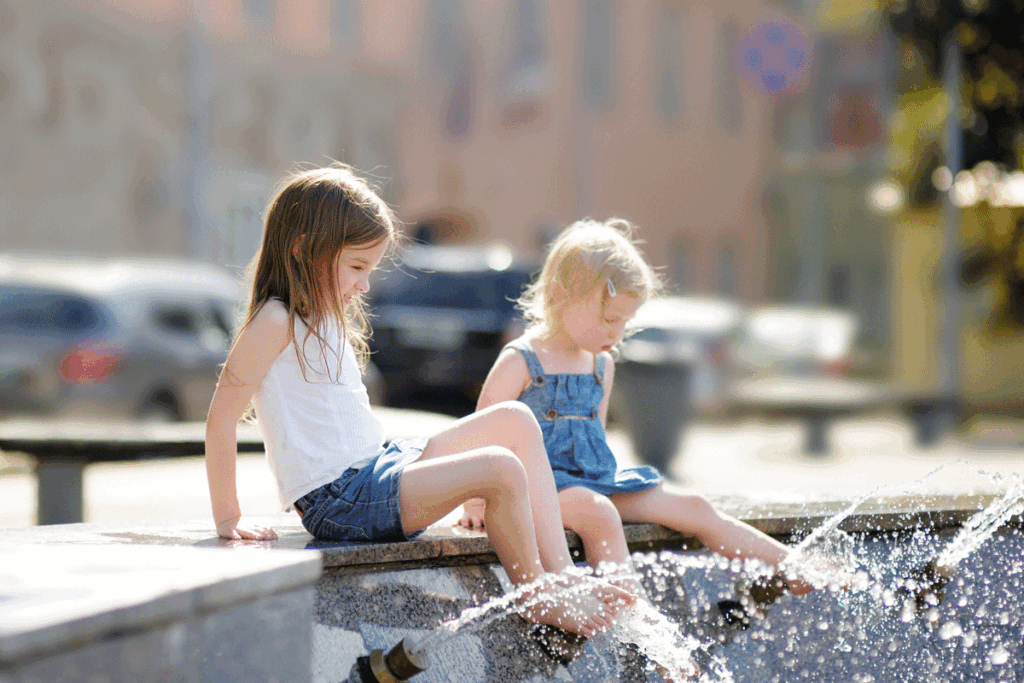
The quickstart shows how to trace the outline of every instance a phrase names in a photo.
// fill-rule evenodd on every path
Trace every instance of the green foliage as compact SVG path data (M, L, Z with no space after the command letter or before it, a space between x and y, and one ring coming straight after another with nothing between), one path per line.
M963 87L962 118L964 134L963 165L968 169L983 161L993 161L1008 169L1024 168L1024 19L1024 0L887 0L882 13L896 34L914 51L912 60L917 60L924 80L936 82L941 78L943 51L946 40L956 40L961 48L963 67Z

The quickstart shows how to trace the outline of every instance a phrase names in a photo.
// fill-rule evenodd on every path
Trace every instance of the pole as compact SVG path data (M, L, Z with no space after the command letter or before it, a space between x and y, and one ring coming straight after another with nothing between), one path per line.
M189 258L210 260L211 256L221 256L210 233L211 228L205 219L204 198L207 170L207 114L209 103L211 83L209 60L202 26L197 15L187 32L188 66L185 81L185 99L187 114L183 161L184 167L183 202L186 236L186 253Z
M961 209L953 203L952 184L943 196L942 214L943 230L942 261L943 273L943 313L940 348L940 376L941 410L943 421L943 431L950 435L957 427L960 390L959 364L960 350L960 279L959 268L962 246ZM961 73L959 45L955 36L949 35L944 46L944 86L950 107L946 118L944 135L946 164L953 180L961 169L962 159L962 139L960 127Z

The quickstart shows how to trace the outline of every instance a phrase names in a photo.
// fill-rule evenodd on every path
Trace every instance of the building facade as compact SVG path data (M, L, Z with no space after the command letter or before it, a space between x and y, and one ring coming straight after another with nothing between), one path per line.
M536 257L561 227L581 217L623 217L637 224L648 255L675 292L731 296L750 304L778 298L850 306L869 316L879 303L870 294L884 241L884 221L866 213L861 190L874 179L881 147L870 125L833 125L835 121L861 121L881 83L875 57L878 38L869 32L832 40L810 1L566 0L77 0L41 5L27 0L0 0L0 84L5 84L0 102L0 234L7 249L178 255L241 267L258 242L261 211L277 177L296 165L344 161L373 176L412 234L431 241L472 244L501 241ZM747 42L757 27L775 22L791 24L807 38L807 82L782 91L765 91L743 69Z

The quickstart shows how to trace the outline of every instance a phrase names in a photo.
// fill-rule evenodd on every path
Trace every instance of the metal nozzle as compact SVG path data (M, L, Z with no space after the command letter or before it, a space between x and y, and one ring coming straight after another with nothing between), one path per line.
M382 649L378 649L371 652L368 659L369 668L373 678L364 683L403 683L413 676L425 670L428 665L424 652L414 649L412 641L407 637L401 641L385 655Z
M908 600L913 600L915 611L920 611L936 605L943 600L946 586L954 574L953 567L939 566L934 559L925 565L914 571L908 579L913 583L913 589L904 585L900 590Z

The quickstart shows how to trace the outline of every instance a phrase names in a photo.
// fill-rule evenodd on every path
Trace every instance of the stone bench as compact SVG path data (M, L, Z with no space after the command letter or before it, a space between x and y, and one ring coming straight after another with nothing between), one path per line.
M202 455L204 451L205 423L142 424L138 423L57 423L49 421L0 421L0 450L26 453L34 459L38 490L38 525L75 523L83 521L83 477L85 468L92 463L129 461L146 458ZM386 440L434 434L455 420L447 415L375 406L374 412L383 422ZM249 423L238 426L238 452L262 452L264 448L260 431Z
M914 394L893 390L874 383L840 378L766 378L739 382L731 387L729 393L730 411L733 416L753 415L781 418L795 418L803 422L805 427L803 451L812 456L823 456L831 453L830 427L837 419L886 410L893 410L913 423L916 444L923 448L934 446L945 424L960 414L960 407L953 402L933 395Z

